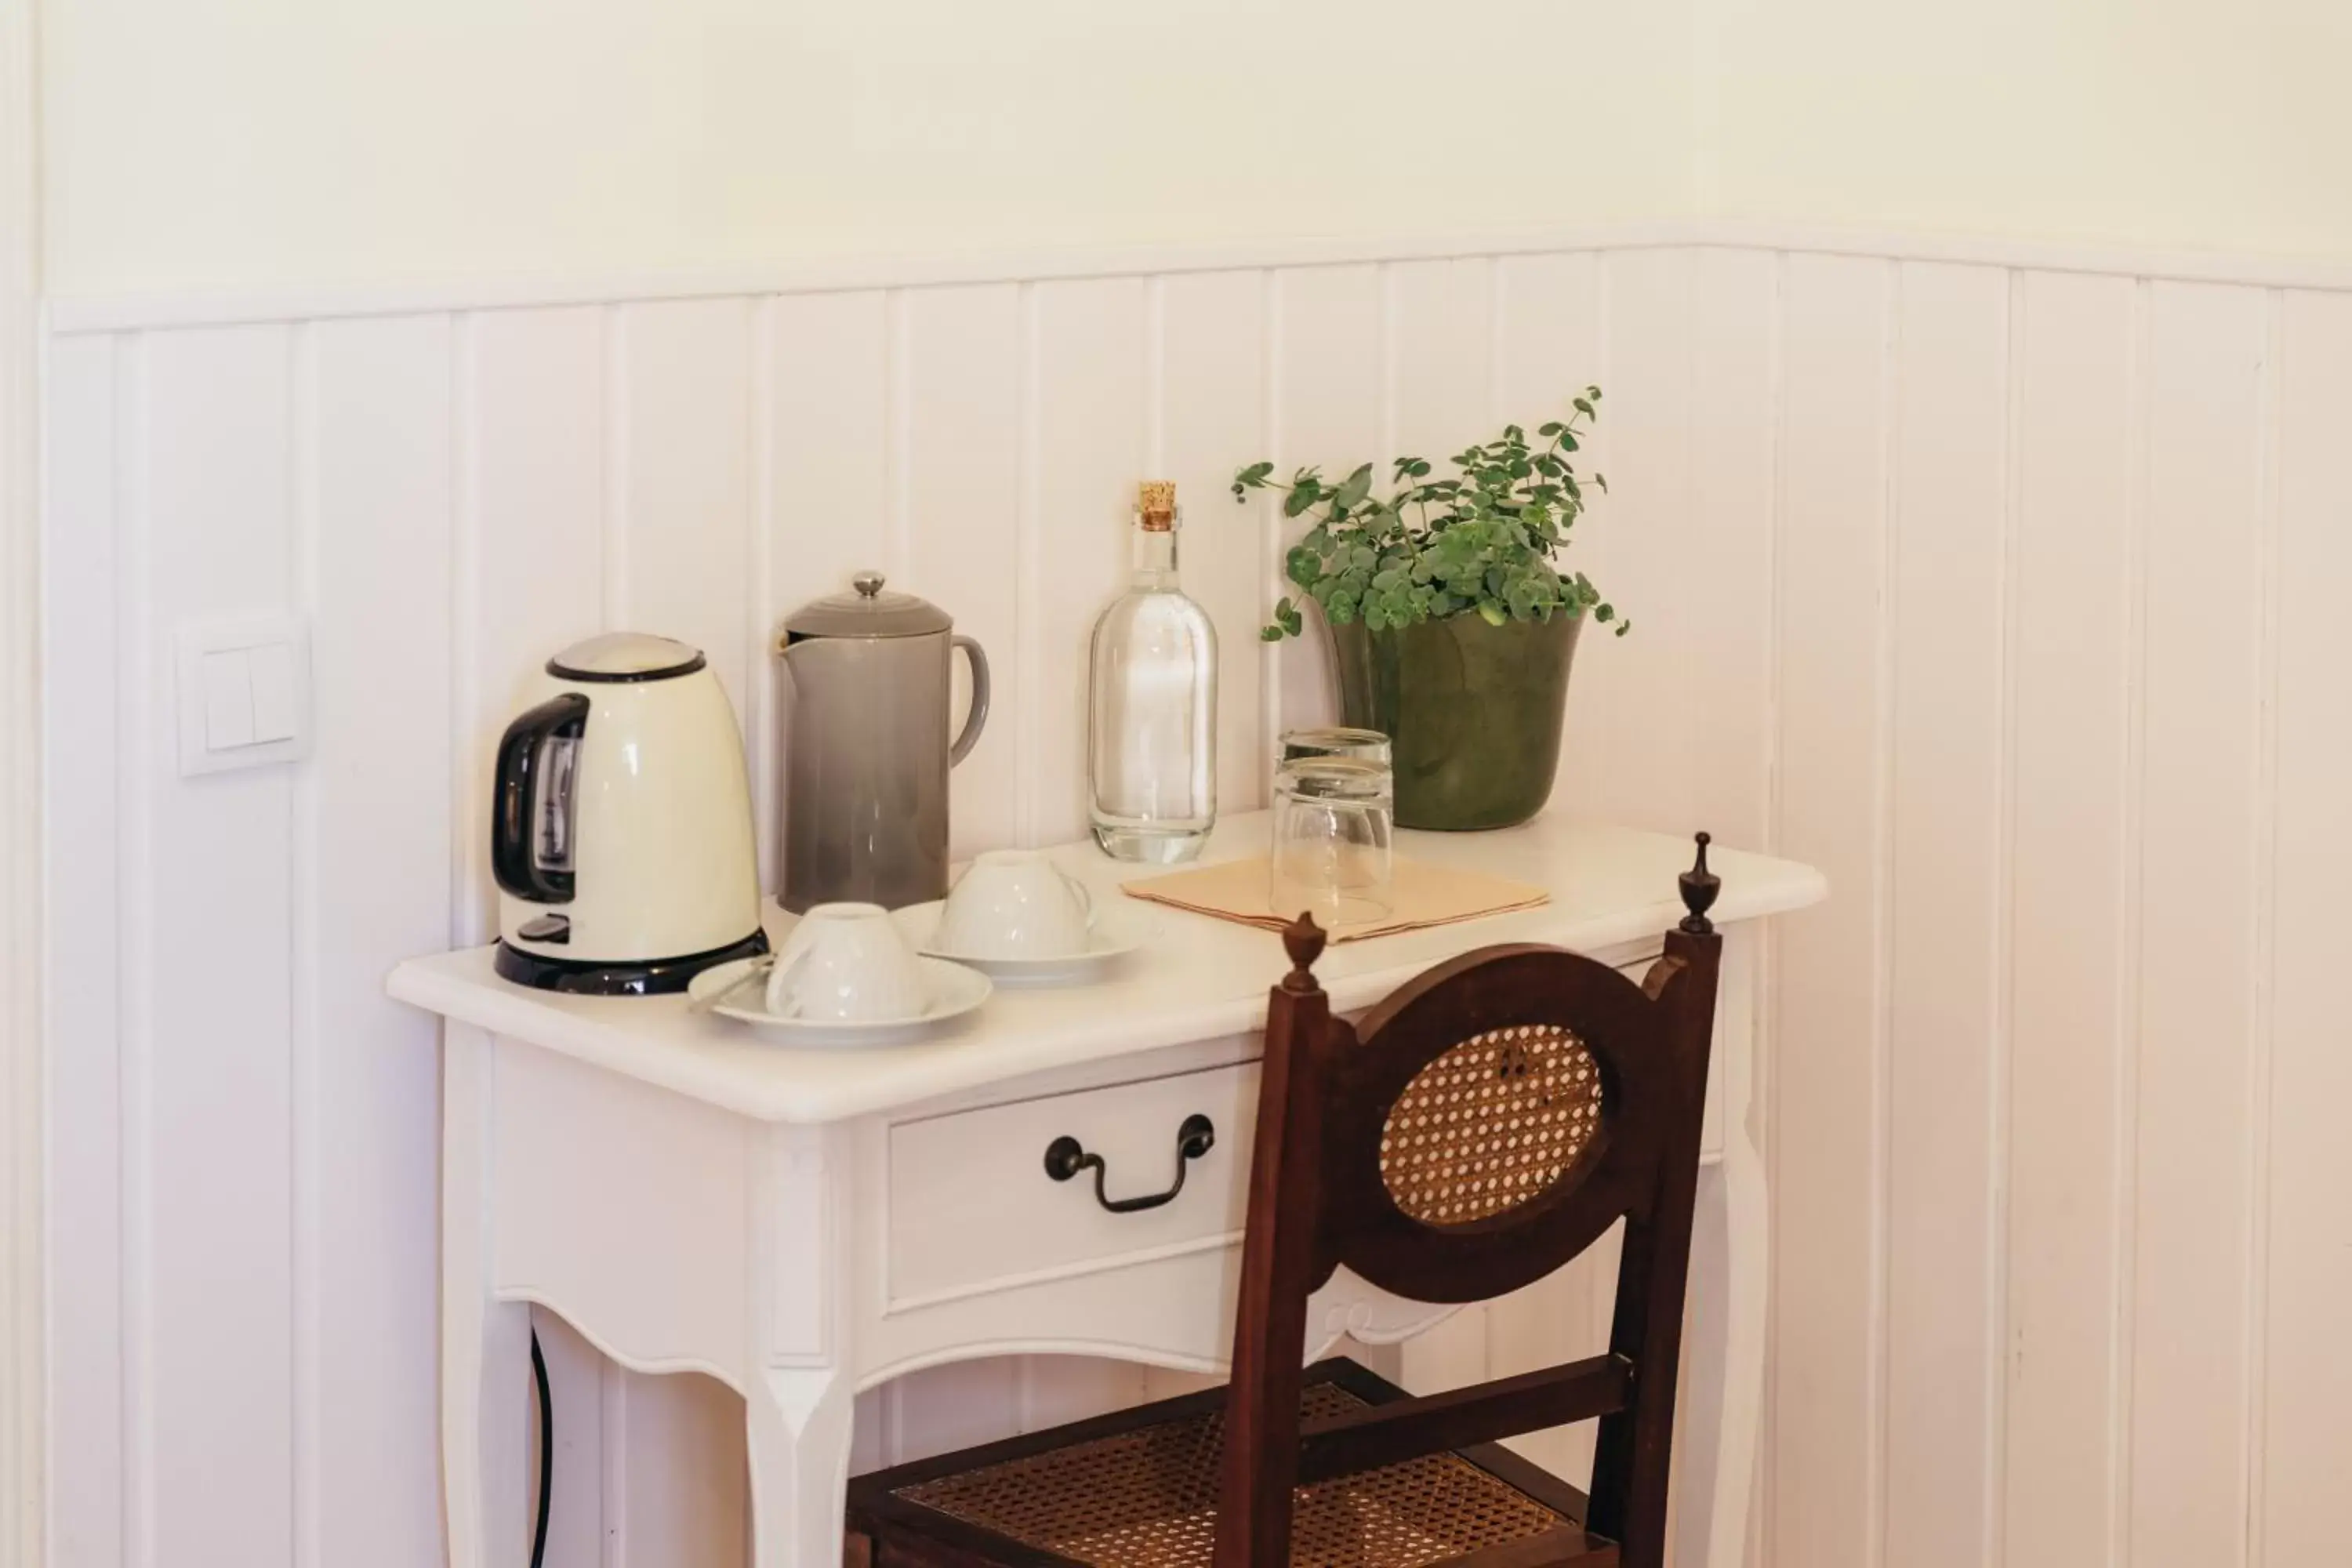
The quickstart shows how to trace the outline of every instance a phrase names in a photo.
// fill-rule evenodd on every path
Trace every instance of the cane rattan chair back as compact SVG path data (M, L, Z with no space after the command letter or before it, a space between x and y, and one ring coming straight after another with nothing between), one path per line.
M1441 1562L1504 1568L1570 1562L1662 1568L1680 1332L1720 945L1706 914L1716 894L1702 834L1697 866L1680 879L1688 916L1639 984L1602 963L1553 947L1491 946L1424 972L1351 1025L1334 1016L1312 971L1325 937L1305 918L1284 934L1294 966L1270 997L1229 1386L866 1477L852 1486L851 1519L872 1538L880 1568L971 1563L1152 1568L1429 1568ZM1430 1303L1487 1300L1535 1281L1570 1261L1620 1222L1625 1226L1610 1349L1602 1356L1417 1399L1348 1361L1301 1368L1308 1297L1340 1267L1392 1293ZM1590 1499L1496 1446L1500 1438L1588 1418L1601 1423Z
M1270 1009L1229 1414L1216 1559L1220 1568L1284 1563L1293 1487L1351 1470L1591 1417L1601 1422L1586 1531L1614 1544L1626 1564L1662 1564L1675 1381L1720 943L1706 914L1716 894L1702 835L1697 866L1681 882L1689 915L1639 985L1599 962L1555 948L1485 948L1423 973L1352 1025L1333 1017L1309 968L1323 942L1310 928L1286 935L1295 964ZM1300 1421L1298 1356L1307 1296L1342 1265L1372 1284L1419 1301L1473 1302L1509 1293L1564 1266L1621 1221L1625 1225L1610 1352L1591 1361L1328 1420Z

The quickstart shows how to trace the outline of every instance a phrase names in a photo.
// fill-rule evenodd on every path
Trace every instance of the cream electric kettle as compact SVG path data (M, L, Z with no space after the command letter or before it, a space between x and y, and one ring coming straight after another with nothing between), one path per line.
M618 632L569 647L545 666L547 696L509 725L498 747L493 787L492 868L500 891L496 972L509 980L541 989L600 994L676 993L706 966L768 951L761 927L753 823L740 736L727 695L698 650L662 637Z

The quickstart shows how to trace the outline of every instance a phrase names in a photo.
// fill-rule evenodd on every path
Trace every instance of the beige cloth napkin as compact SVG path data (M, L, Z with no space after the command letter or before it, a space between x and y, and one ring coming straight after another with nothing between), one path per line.
M1342 927L1331 936L1334 942L1356 941L1537 907L1549 902L1549 895L1540 888L1483 873L1437 867L1399 857L1393 859L1394 910L1380 921ZM1270 930L1281 930L1289 920L1270 908L1270 861L1261 856L1190 869L1124 885L1129 896Z

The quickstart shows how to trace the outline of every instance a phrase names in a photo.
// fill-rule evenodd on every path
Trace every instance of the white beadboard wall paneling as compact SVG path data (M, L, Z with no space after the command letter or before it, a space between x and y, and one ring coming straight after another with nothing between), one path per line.
M383 954L427 950L447 939L452 906L451 734L452 342L449 320L436 316L331 322L307 328L298 426L297 596L311 624L316 729L311 760L293 771L294 811L296 1561L304 1565L414 1564L439 1550L436 1380L415 1374L436 1355L437 1223L417 1194L435 1191L438 1162L436 1026L383 994Z
M43 663L55 678L70 677L78 700L48 707L44 751L47 963L45 992L48 1122L62 1132L47 1145L47 1336L53 1392L47 1444L48 1549L60 1563L124 1563L124 1412L122 1068L118 834L121 798L116 693L124 681L118 611L116 411L116 341L95 337L51 344L45 371L47 425L43 558Z
M2131 705L2136 679L2133 563L2138 552L2133 483L2137 287L2130 279L2024 272L2017 283L2012 624L2015 702L2008 786L2013 797L2007 1260L1999 1534L2016 1563L2117 1563L2105 1500L2114 1496L2122 1457L2116 1439L2116 1327L2124 1297L2116 1227L2119 1090L2130 1045L2121 1000L2130 956L2125 943Z
M152 1447L152 1542L133 1543L143 1563L204 1560L267 1565L289 1563L292 1546L291 1191L292 771L280 766L180 779L172 744L172 629L188 620L285 611L289 605L294 331L261 325L158 335L147 347L146 549L126 561L148 575L147 672L156 700L137 805L152 827L148 854L126 857L133 892L153 920L153 946L126 976L152 1011L147 1058L146 1192L134 1199L147 1213L145 1334L153 1350L142 1439Z
M1582 812L1677 834L1696 828L1689 803L1699 715L1690 696L1706 675L1689 653L1693 608L1678 591L1684 580L1709 576L1717 567L1685 531L1691 507L1687 419L1692 345L1688 288L1692 254L1679 250L1635 250L1605 257L1601 281L1604 373L1585 378L1601 382L1604 393L1585 468L1603 475L1611 489L1587 490L1594 510L1578 524L1577 563L1638 629L1621 639L1612 626L1590 623L1580 635L1570 723L1586 732L1586 744L1568 743L1579 763L1571 802ZM1538 422L1569 413L1565 388L1536 409L1507 416Z
M1020 661L1018 536L1024 337L1021 286L912 289L903 296L901 384L893 388L901 426L892 458L898 465L896 582L947 609L960 632L978 639L991 659L992 713L979 742L951 774L951 855L957 858L1017 842L1023 758L1017 738L1028 703ZM960 724L967 689L958 657L956 714Z
M940 604L993 655L997 711L956 782L957 854L1083 827L1084 637L1125 572L1132 481L1173 477L1187 505L1182 564L1223 646L1221 787L1229 812L1261 801L1273 731L1333 711L1319 648L1256 643L1287 533L1275 506L1224 494L1233 468L1444 455L1509 419L1538 425L1588 381L1609 393L1589 459L1611 477L1572 552L1637 624L1581 648L1559 798L1680 833L1696 826L1822 865L1837 892L1765 944L1766 1103L1777 1250L1759 1566L2333 1562L2352 1546L2327 1485L2352 1434L2352 1360L2329 1305L2352 1287L2334 1106L2347 1084L2326 972L2347 869L2331 826L2352 783L2342 697L2347 504L2332 462L2352 401L2352 294L2252 268L2182 282L2162 259L1830 245L1675 245L1467 246L1168 270L1045 268L985 279L580 298L516 308L56 334L48 343L44 651L47 669L50 1534L64 1560L109 1567L431 1561L439 1519L431 1387L436 1125L430 1026L380 999L380 973L399 956L493 929L482 833L490 747L554 648L631 623L704 645L751 736L767 875L774 877L776 622L866 564ZM542 1315L557 1405L555 1562L698 1566L742 1559L740 1405L716 1384L622 1373ZM172 650L184 621L291 610L312 623L319 745L300 766L178 778ZM860 1398L859 1468L1175 1391L1198 1378L1044 1356L934 1369ZM1602 1259L1404 1347L1404 1378L1435 1387L1600 1342L1609 1273ZM1590 1438L1541 1433L1528 1448L1576 1475Z
M1780 924L1775 1031L1789 1045L1774 1057L1774 1352L1778 1392L1765 1436L1774 1452L1771 1561L1822 1568L1879 1568L1884 1560L1882 1181L1886 784L1888 410L1885 394L1895 281L1894 263L1799 255L1788 258L1781 293L1784 342L1779 604L1781 643L1777 851L1821 867L1837 896Z
M2352 733L2346 724L2344 604L2352 599L2352 499L2338 473L2344 430L2352 425L2352 296L2295 292L2284 297L2276 445L2277 557L2274 946L2270 955L2272 1059L2268 1098L2253 1109L2268 1124L2268 1183L2252 1195L2267 1215L2267 1256L2250 1281L2263 1344L2253 1450L2262 1457L2262 1485L2250 1500L2257 1543L2250 1561L2283 1565L2352 1559L2352 1517L2339 1505L2343 1455L2352 1452L2352 1344L2343 1333L2341 1302L2352 1298L2352 1206L2343 1203L2345 1157L2337 1110L2352 1100L2352 1068L2335 973L2352 933L2352 854L2341 825L2352 787Z
M1158 374L1147 452L1150 466L1176 482L1183 516L1179 542L1182 582L1210 615L1219 640L1218 784L1220 812L1230 816L1264 805L1271 779L1264 723L1259 633L1273 600L1265 566L1267 504L1258 500L1236 503L1227 489L1235 468L1265 457L1265 387L1270 340L1263 278L1253 272L1213 272L1152 280L1150 299Z
M2264 304L2261 292L2207 285L2158 284L2150 300L2145 794L2136 1183L2135 1329L2132 1348L2130 1557L2137 1564L2238 1562L2245 1546L2245 1306L2240 1281L2251 1224L2246 1164L2253 963L2260 621L2258 529Z
M1319 467L1335 484L1364 460L1378 462L1385 431L1393 427L1382 367L1395 323L1379 266L1356 266L1282 272L1276 277L1279 314L1274 441L1264 456L1276 464L1276 476L1286 479L1299 467ZM1339 710L1330 658L1323 637L1314 634L1276 644L1280 703L1268 721L1275 730L1336 721ZM1287 592L1301 602L1311 629L1320 612L1282 575L1277 553L1276 595ZM1307 531L1303 522L1285 521L1280 536L1285 549Z
M748 1475L743 1449L743 1401L731 1389L705 1374L688 1373L661 1378L632 1378L626 1401L628 1452L624 1505L627 1531L624 1550L613 1555L616 1564L640 1568L659 1564L728 1566L748 1559Z
M629 1503L625 1497L606 1494L604 1457L608 1441L616 1450L632 1434L604 1431L604 1381L608 1363L601 1352L555 1313L532 1310L531 1331L539 1336L540 1353L546 1360L549 1402L555 1413L555 1484L550 1495L547 1525L547 1562L588 1565L603 1563ZM520 1388L514 1397L529 1402L531 1412L531 1479L538 1480L538 1398L530 1388ZM605 1530L606 1509L612 1512L614 1529Z
M1396 262L1383 269L1389 320L1387 391L1377 488L1391 489L1391 463L1403 453L1425 458L1444 472L1447 457L1473 443L1492 437L1487 407L1495 386L1497 351L1496 265L1491 258Z
M1993 268L1905 263L1896 328L1891 615L1902 637L1894 669L1890 894L1891 1002L1886 1247L1886 1561L1927 1568L1954 1568L1988 1560L1991 1291L1995 1065L1999 1041L2004 851L2001 803L2009 530L2008 275Z
M1020 700L1007 712L1008 738L1020 737L1019 838L1024 844L1059 843L1084 837L1088 829L1087 731L1090 632L1103 605L1125 590L1132 570L1131 510L1147 462L1153 344L1146 283L1138 278L1052 282L1033 287L1025 353L1029 408L1024 454L1023 574L1017 599Z
M1490 380L1484 413L1470 438L1488 441L1508 422L1533 428L1569 411L1569 401L1586 386L1610 381L1604 353L1610 330L1604 319L1607 257L1581 254L1496 258L1490 291ZM1608 665L1594 650L1601 639L1590 625L1580 636L1579 674L1571 685L1554 800L1570 809L1591 810L1608 770L1597 740L1606 724L1607 674L1585 679ZM1574 527L1563 564L1608 584L1608 535L1618 525L1609 498L1592 486L1586 494L1591 509ZM1607 474L1606 432L1618 410L1604 395L1600 420L1576 460L1580 475Z
M628 626L677 638L704 650L740 720L747 710L750 605L751 304L739 298L625 307L619 426L614 434L626 481L621 495Z
M125 1568L150 1568L156 1559L154 1267L154 1003L147 979L153 966L157 928L151 893L154 833L152 773L162 750L152 731L167 700L157 695L156 639L149 625L153 595L152 570L139 570L152 549L153 529L149 505L150 357L147 339L134 336L117 346L111 458L115 466L116 633L115 751L118 821L112 915L121 953L112 981L118 1022L120 1180L121 1472L117 1481ZM59 1405L79 1395L70 1384L58 1378L49 1397Z
M1669 587L1650 587L1652 595L1671 594L1677 611L1676 643L1690 676L1677 694L1688 741L1683 820L1668 825L1672 831L1706 829L1727 844L1761 844L1769 827L1768 775L1774 708L1772 610L1775 433L1774 395L1775 261L1769 254L1727 251L1700 251L1689 259L1688 480L1685 511L1654 530L1680 563ZM1613 528L1610 498L1602 496L1593 515L1602 531Z
M779 885L780 721L791 696L772 641L785 617L811 599L845 590L854 574L887 563L890 396L887 298L877 290L845 294L790 297L772 300L769 338L763 347L772 362L770 426L761 435L768 480L768 510L756 523L769 537L766 614L758 661L768 668L768 743L759 742L760 725L752 728L765 887Z

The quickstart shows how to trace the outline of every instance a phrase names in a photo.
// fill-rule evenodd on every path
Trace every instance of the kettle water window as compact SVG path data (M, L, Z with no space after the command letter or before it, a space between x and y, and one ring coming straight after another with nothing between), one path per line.
M537 796L532 807L535 825L533 858L540 869L566 872L573 869L572 850L577 807L573 782L580 744L578 734L550 735L541 748Z
M576 823L572 803L579 747L592 705L578 692L563 692L526 711L512 722L500 739L495 762L491 869L500 889L515 898L541 904L567 904L573 897L572 868Z

